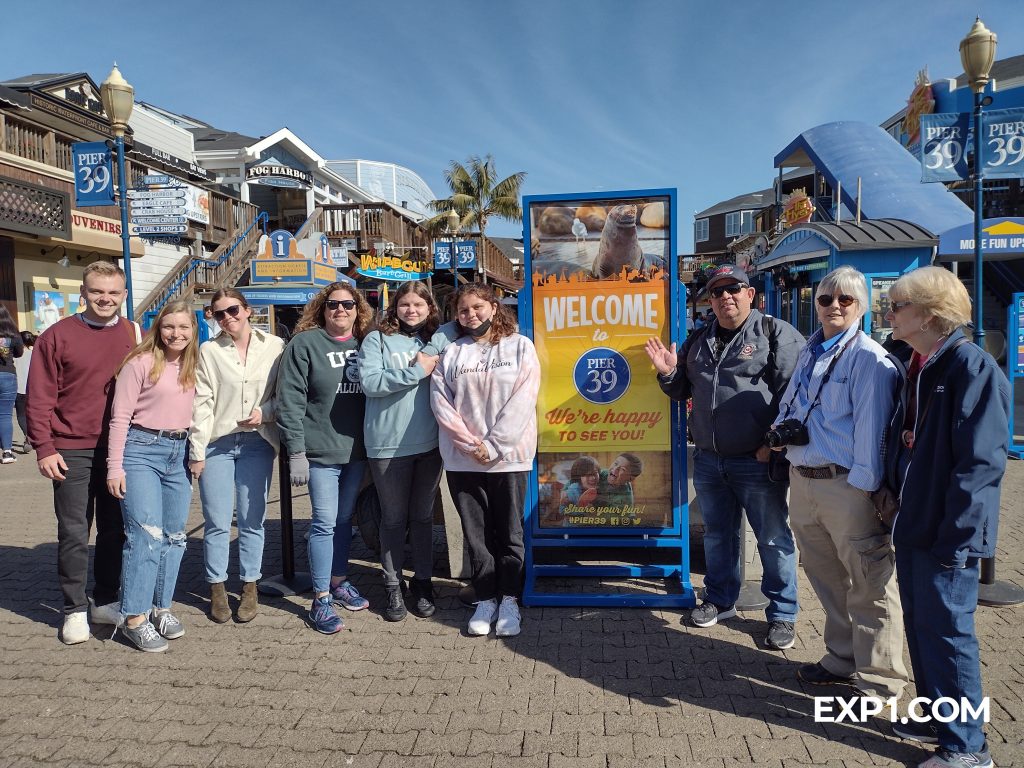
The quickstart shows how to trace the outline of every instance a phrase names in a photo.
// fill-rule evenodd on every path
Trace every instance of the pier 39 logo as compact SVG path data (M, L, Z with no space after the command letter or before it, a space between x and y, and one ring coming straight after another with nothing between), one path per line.
M603 346L589 350L579 357L574 367L573 376L575 388L583 398L594 404L607 404L618 400L628 389L631 378L631 372L627 359L617 351Z

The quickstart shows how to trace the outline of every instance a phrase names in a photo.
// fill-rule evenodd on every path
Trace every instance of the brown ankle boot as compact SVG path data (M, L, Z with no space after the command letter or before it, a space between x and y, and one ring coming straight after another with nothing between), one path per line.
M228 604L227 595L224 582L214 583L210 585L211 600L209 617L216 623L226 623L231 617L231 612Z
M256 582L244 582L240 603L236 613L236 617L239 622L245 623L251 621L258 614L258 601L257 586Z

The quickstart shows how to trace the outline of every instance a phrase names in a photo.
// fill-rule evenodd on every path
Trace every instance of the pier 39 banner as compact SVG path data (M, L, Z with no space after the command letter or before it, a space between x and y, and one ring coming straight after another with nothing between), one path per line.
M538 524L541 529L586 528L622 533L626 529L662 529L672 526L672 467L669 400L661 391L643 344L653 335L670 344L669 285L671 199L667 196L583 199L573 198L559 201L529 200L533 340L541 363L542 380L538 404Z

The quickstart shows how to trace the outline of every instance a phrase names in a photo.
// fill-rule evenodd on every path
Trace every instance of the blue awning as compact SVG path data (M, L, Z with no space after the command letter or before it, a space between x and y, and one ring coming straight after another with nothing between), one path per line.
M912 222L936 235L973 220L972 210L940 183L921 183L921 163L880 127L864 123L844 121L824 124L805 131L774 158L776 168L812 165L824 175L834 189L841 183L843 201L851 211L856 209L857 179L861 179L861 215L867 219L900 219Z

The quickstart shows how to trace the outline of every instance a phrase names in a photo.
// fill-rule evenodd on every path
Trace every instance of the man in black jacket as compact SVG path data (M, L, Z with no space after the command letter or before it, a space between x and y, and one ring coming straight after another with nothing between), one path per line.
M675 344L667 349L658 337L649 340L645 348L655 367L662 390L675 400L694 399L689 427L694 441L694 486L705 523L704 547L707 567L704 602L691 612L691 619L697 627L708 627L736 615L735 603L740 591L740 553L744 509L756 536L763 569L762 590L770 602L765 614L769 623L766 646L780 650L793 647L798 609L795 543L788 522L787 485L770 481L768 474L769 453L763 437L779 412L779 400L789 381L805 339L790 324L765 316L751 307L755 293L744 271L729 264L713 271L706 287L715 317L707 327L690 335L677 355Z

